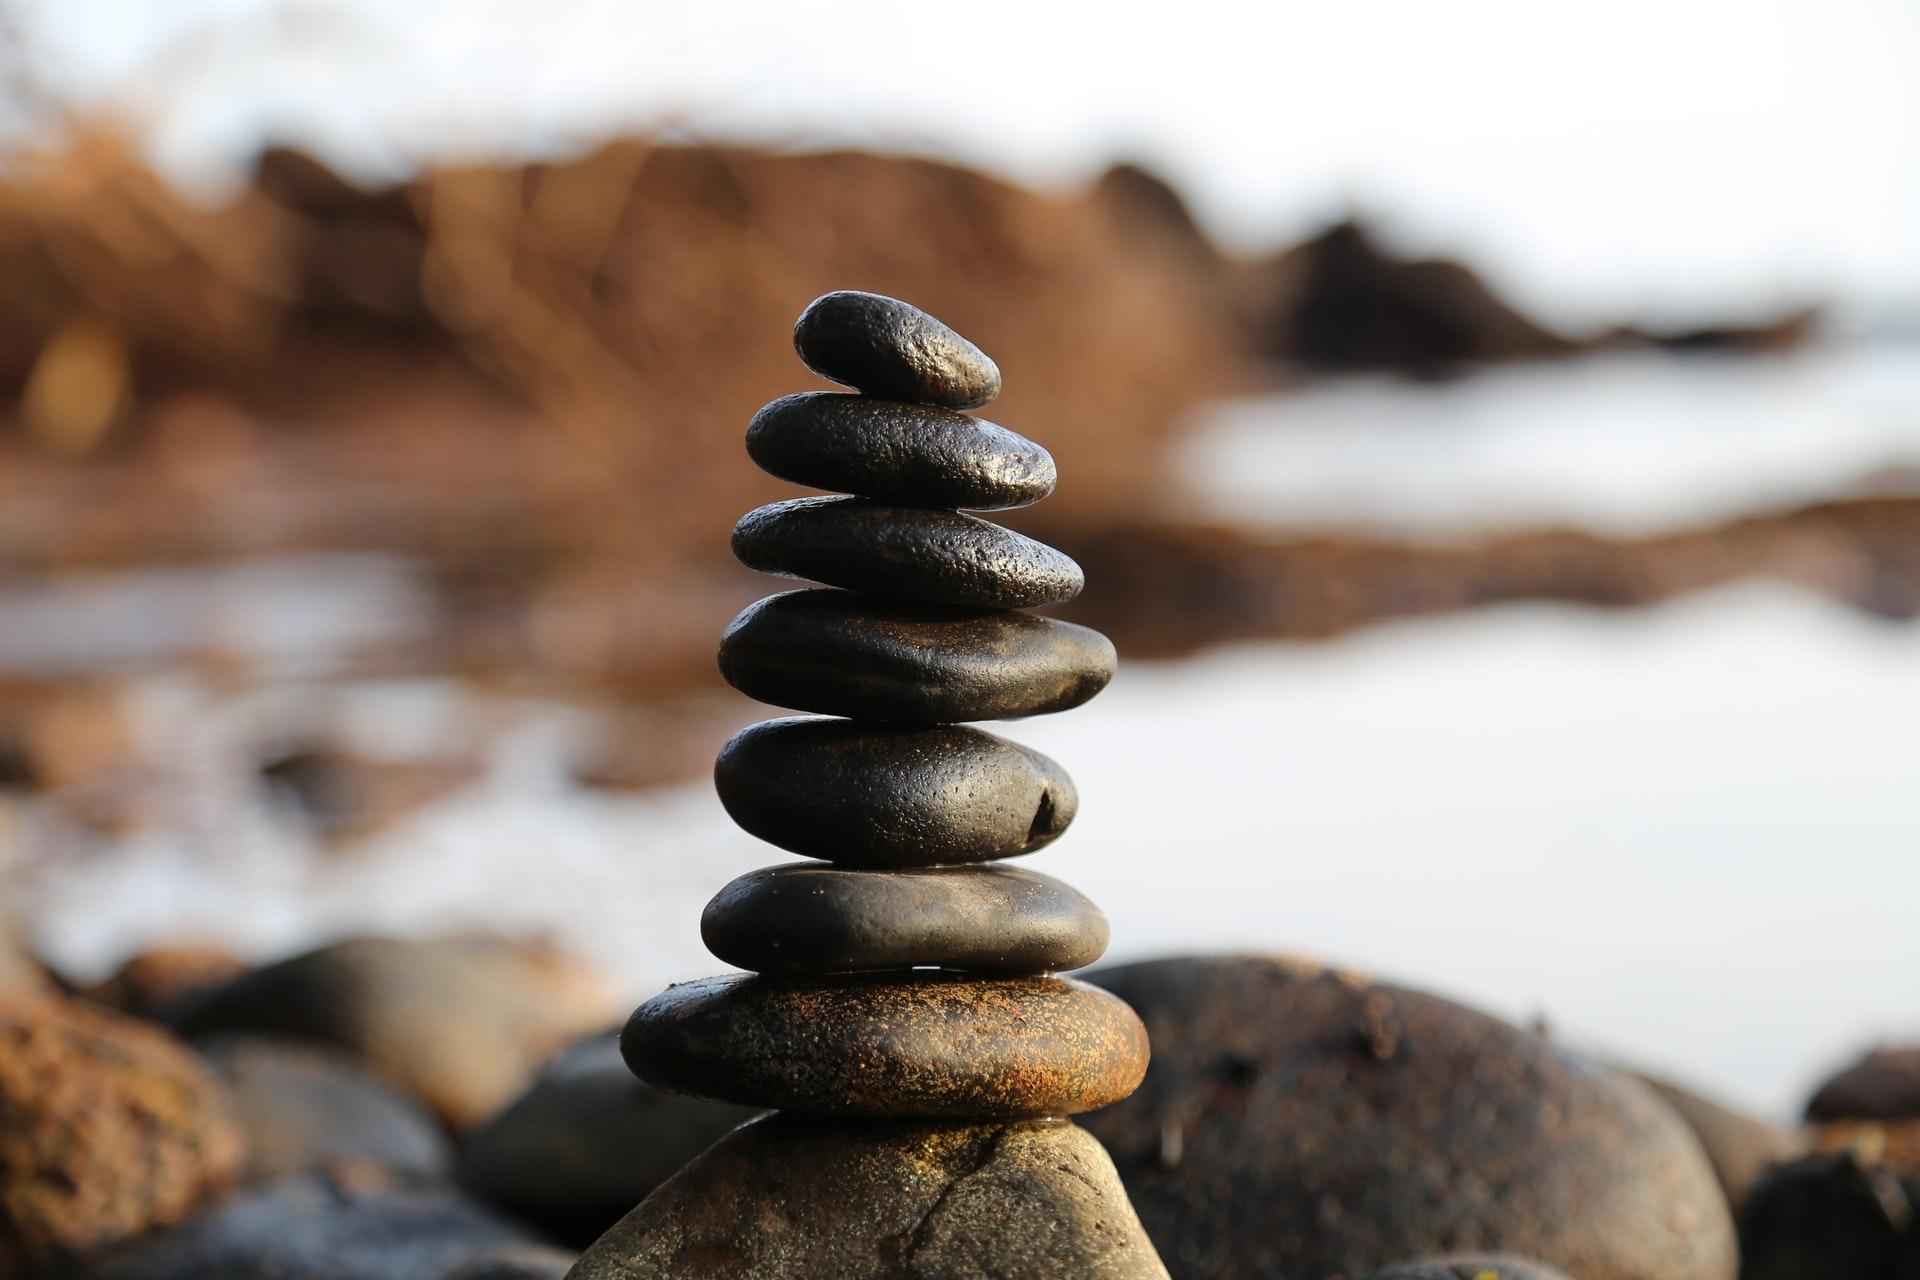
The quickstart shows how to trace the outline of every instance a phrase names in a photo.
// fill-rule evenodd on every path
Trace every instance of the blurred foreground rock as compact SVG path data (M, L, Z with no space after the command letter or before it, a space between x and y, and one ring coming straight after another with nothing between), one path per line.
M1803 1138L1661 1078L1638 1073L1637 1078L1660 1096L1693 1131L1712 1165L1732 1211L1737 1216L1749 1192L1767 1168L1804 1152L1808 1143Z
M639 1276L696 1280L786 1280L801 1276L1074 1277L1078 1280L1165 1280L1166 1274L1136 1220L1106 1154L1078 1126L1062 1121L997 1123L828 1119L781 1113L751 1123L732 1134L666 1183L589 1249L571 1274L574 1280L635 1280Z
M1505 1023L1436 997L1295 961L1244 957L1150 962L1097 971L1089 977L1130 1002L1148 1026L1155 1054L1144 1085L1132 1098L1086 1118L1087 1127L1106 1144L1150 1235L1173 1273L1230 1280L1242 1277L1357 1275L1407 1258L1500 1249L1540 1259L1584 1280L1731 1280L1736 1266L1732 1225L1711 1167L1681 1120L1638 1081L1589 1064Z
M1875 1120L1920 1119L1920 1044L1877 1047L1821 1084L1807 1104L1805 1117L1815 1123L1849 1120Z
M233 1197L185 1224L108 1258L86 1273L85 1280L365 1280L436 1280L480 1263L501 1266L503 1249L526 1250L539 1244L523 1228L446 1188L368 1189L318 1176L286 1179Z
M1809 1155L1770 1169L1755 1185L1740 1216L1741 1280L1915 1280L1920 1277L1920 1167L1898 1168L1851 1150Z
M464 1140L460 1159L460 1180L475 1193L534 1222L558 1238L583 1244L595 1239L669 1177L734 1128L760 1113L756 1109L666 1093L640 1082L621 1059L617 1031L593 1037L573 1047L545 1069L527 1092Z
M348 1178L367 1172L423 1180L446 1176L452 1164L452 1147L433 1116L417 1101L405 1095L343 1051L307 1042L241 1035L220 1035L194 1044L226 1085L248 1146L247 1177L257 1180L286 1174L336 1172Z
M222 1086L189 1050L159 1029L79 1001L50 997L0 1000L0 1276L29 1276L179 1220L235 1177L243 1156L243 1137Z
M191 1036L232 1030L304 1037L340 1046L423 1099L455 1130L473 1127L522 1091L545 1059L583 1033L606 1025L618 1015L611 994L580 964L546 947L485 940L408 940L358 937L243 974L221 986L190 996L165 1014L168 1021Z

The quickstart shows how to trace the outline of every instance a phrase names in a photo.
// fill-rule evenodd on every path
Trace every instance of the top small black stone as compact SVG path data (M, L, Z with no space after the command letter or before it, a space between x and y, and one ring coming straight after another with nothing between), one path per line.
M975 346L936 318L898 299L856 291L838 291L817 298L800 317L794 331L795 347L804 364L824 378L884 398L965 410L984 406L1000 392L1001 376L995 363Z

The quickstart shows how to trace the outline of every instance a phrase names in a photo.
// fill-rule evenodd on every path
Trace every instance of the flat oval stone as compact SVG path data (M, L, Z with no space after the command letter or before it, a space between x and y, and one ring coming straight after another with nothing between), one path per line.
M749 512L735 527L731 544L738 560L753 569L859 591L938 604L993 609L1024 609L1059 603L1077 596L1085 581L1080 567L1065 554L1045 544L985 520L958 512L896 507L852 497L809 497L774 503Z
M728 627L718 651L720 671L735 689L761 701L794 709L873 720L926 724L1015 718L1070 709L1092 698L1111 681L1117 655L1109 639L1092 629L1024 613L971 610L887 600L837 589L793 591L763 599L743 610Z
M880 397L964 409L981 407L993 399L1001 390L1001 376L996 364L968 340L926 312L893 297L857 291L837 291L818 298L799 316L794 333L795 349L804 363L822 377Z
M637 1075L658 1087L722 1100L803 1112L874 1116L1026 1118L1075 1114L1108 1105L1134 1091L1146 1070L1149 1043L1140 1021L1123 1001L1087 984L1059 977L983 979L937 970L796 980L732 974L673 986L637 1008L622 1032L622 1055Z
M906 727L815 717L790 717L757 723L740 731L723 747L715 766L716 789L727 812L746 831L794 853L859 867L903 867L977 862L1025 854L1046 846L1065 831L1077 813L1078 793L1062 767L1041 753L978 729L961 726Z
M989 510L1023 507L1050 495L1058 478L1052 457L1044 448L1001 426L945 408L820 391L783 397L763 407L750 423L745 444L752 461L771 474L794 483L911 506Z
M732 881L709 903L702 916L702 936L712 954L737 967L768 974L830 973L926 966L1023 974L1049 973L1089 965L1104 952L1110 933L1106 917L1092 901L1061 881L1031 872L1000 866L942 867L895 871L849 870L810 864L790 864L753 871Z

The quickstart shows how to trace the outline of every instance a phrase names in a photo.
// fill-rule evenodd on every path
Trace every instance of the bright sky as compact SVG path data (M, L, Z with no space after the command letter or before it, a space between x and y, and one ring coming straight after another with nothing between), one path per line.
M449 148L510 152L582 145L616 128L673 122L699 138L880 146L951 155L1044 186L1080 181L1119 153L1143 158L1180 182L1212 228L1242 248L1277 243L1355 202L1381 215L1404 245L1469 255L1530 306L1573 325L1639 315L1682 318L1837 294L1861 317L1920 304L1920 9L1912 0L1624 0L1576 5L1524 0L1284 0L1099 6L1006 0L945 4L581 0L17 0L42 79L94 99L110 97L141 122L168 167L202 180L268 133L307 141L365 170Z

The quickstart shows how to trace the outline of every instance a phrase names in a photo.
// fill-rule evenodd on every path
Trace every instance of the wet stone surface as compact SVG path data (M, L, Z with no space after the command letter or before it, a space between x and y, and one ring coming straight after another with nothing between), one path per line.
M956 725L902 727L816 717L790 717L757 723L739 732L724 746L715 768L716 789L730 817L746 831L790 851L851 866L899 867L983 861L1028 853L1048 845L1068 828L1078 809L1078 794L1063 768L1042 754L979 729Z
M1129 1204L1104 1150L1083 1130L1067 1122L977 1123L924 1121L851 1121L778 1113L738 1130L679 1173L586 1251L571 1280L792 1280L796 1277L996 1278L1002 1280L1161 1280L1167 1277Z
M1110 682L1115 664L1114 646L1102 635L1085 627L1027 614L986 612L898 602L829 588L785 593L752 604L729 625L719 649L719 669L733 687L761 701L798 710L889 722L928 724L1013 718L1068 710L1091 699Z
M815 299L800 316L794 331L795 348L805 365L823 377L873 395L958 409L977 408L989 402L1000 392L1001 376L995 362L947 325L911 304L878 294L840 290Z
M1053 976L989 980L940 971L791 980L732 974L673 986L637 1009L622 1032L622 1054L638 1076L662 1088L730 1101L797 1111L873 1116L1027 1118L1076 1114L1106 1105L1133 1091L1146 1067L1148 1046L1140 1021L1124 1003L1084 983Z
M1001 426L948 409L835 393L804 393L775 400L755 414L746 437L747 453L764 471L790 482L907 506L993 510L1021 507L1040 501L1052 493L1057 477L1054 461L1045 448Z
M846 870L812 864L792 864L750 872L725 886L705 909L701 934L712 953L728 963L754 972L780 974L848 972L925 966L1036 975L1094 963L1105 950L1110 930L1104 914L1087 898L1059 880L1027 871L998 866L948 867L895 871Z
M1060 551L1001 526L963 513L890 506L856 498L796 498L749 512L735 527L732 543L736 556L749 568L850 589L937 604L994 609L1022 609L1061 603L1077 595L1085 582L1079 566Z

